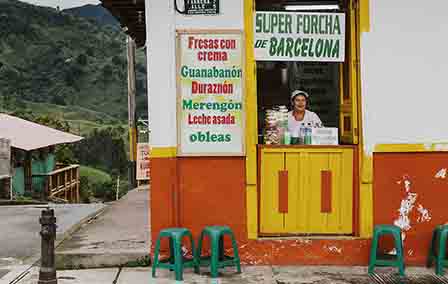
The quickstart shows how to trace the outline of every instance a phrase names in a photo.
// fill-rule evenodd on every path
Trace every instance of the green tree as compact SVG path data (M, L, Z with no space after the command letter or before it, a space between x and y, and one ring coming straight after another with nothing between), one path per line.
M88 49L87 47L86 53L88 56L93 57L95 55L94 48L90 47Z
M122 127L109 127L102 129L96 129L82 141L74 146L75 155L79 158L79 162L84 165L88 165L109 172L115 170L125 175L127 168L127 158L125 146L122 136L125 131Z
M108 81L112 79L111 77L113 76L113 68L110 64L106 64L103 68L102 75L103 75L103 79L106 81Z
M77 58L77 63L82 66L88 65L86 64L88 63L87 56L85 54L80 54Z
M121 68L124 64L124 61L120 56L116 55L112 57L112 63L116 66L120 66Z

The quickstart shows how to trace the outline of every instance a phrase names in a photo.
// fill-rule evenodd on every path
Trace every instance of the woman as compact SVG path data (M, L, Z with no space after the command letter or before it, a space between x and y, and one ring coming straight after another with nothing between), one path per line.
M292 137L300 137L300 131L302 127L323 127L322 123L319 117L316 113L307 110L309 100L309 96L306 92L298 90L294 90L291 95L291 99L292 111L289 112L288 117L288 130L291 134Z

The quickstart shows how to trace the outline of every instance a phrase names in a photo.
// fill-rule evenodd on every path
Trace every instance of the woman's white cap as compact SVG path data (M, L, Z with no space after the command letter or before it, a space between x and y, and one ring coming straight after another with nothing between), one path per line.
M306 97L307 99L309 98L309 94L304 91L298 90L294 90L291 94L291 101L298 95L302 95Z

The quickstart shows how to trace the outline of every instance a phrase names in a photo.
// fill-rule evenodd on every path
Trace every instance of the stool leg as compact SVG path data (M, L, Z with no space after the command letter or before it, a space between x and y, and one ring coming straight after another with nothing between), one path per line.
M434 230L432 236L431 242L430 244L428 256L426 265L428 269L429 268L432 266L435 257L434 252L435 246L434 246L436 239L437 234L437 230Z
M238 274L239 273L241 273L241 269L240 260L238 249L237 243L234 235L232 231L231 235L233 251L234 251L234 259Z
M399 275L401 276L405 276L404 257L403 243L402 238L400 233L399 236L395 236L395 244L397 252L397 259L399 267Z
M155 278L156 276L156 269L159 263L159 259L160 245L161 239L159 236L156 243L155 251L154 252L154 256L152 268L152 277Z
M201 259L202 251L202 244L204 236L204 232L201 232L200 239L199 237L198 244L195 256L197 257L197 266L195 268L195 273L199 274L200 272Z
M378 236L376 232L375 231L372 239L372 243L371 246L369 263L368 272L369 274L373 274L376 263L377 252L378 242Z
M199 273L199 265L197 256L197 252L196 251L194 242L193 237L191 233L188 234L188 235L190 239L191 245L191 249L193 258L193 262L194 268L195 273Z
M223 261L225 258L224 259L225 254L224 249L224 236L220 236L219 241L219 261Z
M211 236L211 247L212 245L211 252L211 263L210 261L211 269L211 276L212 278L216 278L218 277L218 273L219 253L219 238L221 237L216 238L212 238Z
M169 259L169 263L174 266L175 263L174 258L175 255L174 250L175 245L173 240L171 237L169 240L169 248L170 254ZM173 271L173 268L170 268L170 271Z
M444 266L446 251L446 247L447 235L443 233L440 233L439 238L439 244L438 253L436 257L436 273L437 275L442 276L444 273Z
M175 245L174 250L174 259L175 275L176 281L182 281L183 279L183 264L182 245L182 237L178 237L180 238L176 238L174 242Z

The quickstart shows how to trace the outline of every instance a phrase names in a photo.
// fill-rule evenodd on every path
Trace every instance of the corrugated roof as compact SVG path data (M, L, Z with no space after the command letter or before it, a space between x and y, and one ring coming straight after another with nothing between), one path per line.
M82 137L61 131L35 123L12 116L0 113L0 137L10 139L11 141L11 146L28 151L55 145L78 142L84 138Z

